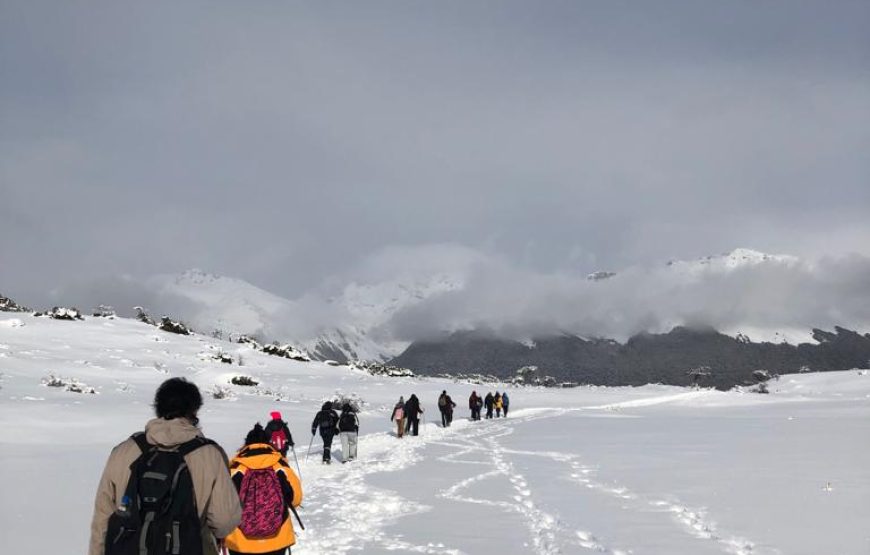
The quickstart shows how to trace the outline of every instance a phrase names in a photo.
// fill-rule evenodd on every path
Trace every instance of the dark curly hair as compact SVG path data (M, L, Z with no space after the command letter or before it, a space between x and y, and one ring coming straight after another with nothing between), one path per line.
M196 385L184 378L176 377L164 381L156 391L153 405L157 417L167 420L182 417L189 419L195 424L198 420L196 416L203 402L200 392Z

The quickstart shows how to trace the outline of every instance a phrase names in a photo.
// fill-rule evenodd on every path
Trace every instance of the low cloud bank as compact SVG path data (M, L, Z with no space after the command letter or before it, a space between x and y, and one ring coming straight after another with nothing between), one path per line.
M527 339L560 333L623 340L639 332L665 332L678 325L709 326L722 330L831 328L836 325L866 331L870 320L870 258L859 255L804 261L777 258L729 269L695 263L630 267L600 281L589 280L585 274L565 271L544 272L517 266L506 259L462 246L433 245L418 247L393 247L376 252L346 274L327 279L322 286L286 303L286 307L274 313L262 312L267 334L279 338L311 338L327 327L354 326L379 341L409 341L436 337L451 331L485 328L508 338ZM157 315L168 314L191 319L216 309L177 294L157 291L147 285L148 281L122 276L71 284L52 293L55 304L74 304L85 310L100 303L113 304L121 315L132 315L132 307L141 304Z

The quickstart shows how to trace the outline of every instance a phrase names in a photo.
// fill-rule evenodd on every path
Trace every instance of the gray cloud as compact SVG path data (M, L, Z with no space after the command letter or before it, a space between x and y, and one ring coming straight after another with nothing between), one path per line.
M663 1L654 3L500 2L413 4L397 2L260 6L230 2L151 3L6 2L0 25L0 289L32 305L50 304L50 290L114 274L147 275L199 267L242 278L292 299L329 286L324 280L376 262L392 244L426 253L429 243L453 243L502 261L504 272L480 279L499 292L499 279L526 273L536 288L568 288L556 276L724 251L739 245L806 256L868 251L870 96L866 3L775 2L741 3Z

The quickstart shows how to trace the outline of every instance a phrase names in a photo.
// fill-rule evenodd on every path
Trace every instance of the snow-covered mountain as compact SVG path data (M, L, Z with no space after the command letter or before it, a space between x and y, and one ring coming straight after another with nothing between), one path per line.
M216 275L195 268L176 275L159 275L148 279L146 285L156 293L170 295L191 301L193 308L176 315L184 319L199 332L208 333L218 330L228 333L246 334L263 338L276 339L274 324L279 318L285 318L297 310L296 304L292 301L271 293L240 279Z
M667 266L672 272L686 276L697 277L707 273L719 273L733 271L741 268L752 267L765 264L776 264L790 266L800 264L800 259L794 256L781 254L769 254L746 248L737 248L730 252L702 257L694 260L673 260L668 262Z
M438 294L462 288L461 280L443 272L424 278L408 274L378 283L348 283L336 295L322 300L309 296L303 299L290 300L264 290L241 279L217 275L194 269L175 275L158 275L147 280L146 284L153 291L189 301L176 316L181 317L197 330L207 334L217 329L224 333L252 335L264 340L277 340L291 343L305 350L317 359L345 361L354 360L384 361L398 355L408 344L395 341L383 327L395 313ZM321 325L310 325L311 311L321 311L336 320Z
M244 333L269 341L274 340L292 343L320 360L361 360L384 361L399 355L410 343L397 340L393 333L393 317L424 303L438 302L439 297L466 291L467 276L436 271L426 276L420 269L411 269L380 280L375 279L350 281L328 294L313 292L296 299L283 298L240 279L191 270L177 275L160 275L146 281L150 289L185 301L173 315L185 319L202 334L221 329L225 333ZM789 271L802 268L806 264L794 256L769 254L740 247L727 253L690 260L674 260L648 268L633 267L618 271L595 272L585 278L586 287L619 287L620 280L631 279L635 283L655 283L652 294L667 295L686 286L695 286L708 280L720 280L741 271L754 271L767 267L777 271ZM814 342L812 326L766 325L739 320L721 328L721 332L734 337L746 337L755 342L791 343ZM595 330L582 330L581 335L595 336ZM676 319L669 326L678 326L687 323Z

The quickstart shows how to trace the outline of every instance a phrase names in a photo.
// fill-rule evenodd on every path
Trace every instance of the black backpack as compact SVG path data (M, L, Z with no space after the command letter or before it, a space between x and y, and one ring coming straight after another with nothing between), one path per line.
M209 439L198 437L171 450L164 450L148 443L143 432L131 435L143 453L130 465L131 474L121 502L109 519L106 538L105 555L203 555L202 523L197 511L191 476L184 457L198 448L215 443Z
M356 431L356 419L354 413L350 411L345 411L347 412L343 412L339 420L339 431L345 432Z

